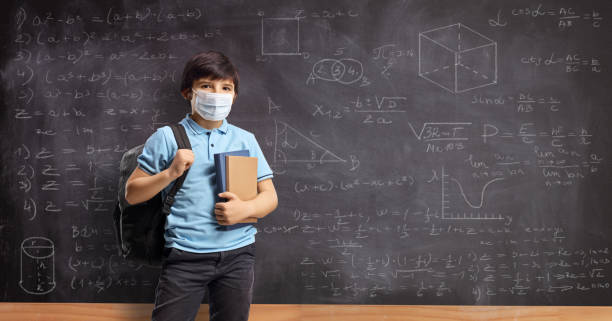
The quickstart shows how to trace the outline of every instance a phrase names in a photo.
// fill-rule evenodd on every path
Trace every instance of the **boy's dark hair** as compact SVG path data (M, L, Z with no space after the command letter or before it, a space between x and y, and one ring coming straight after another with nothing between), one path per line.
M239 89L239 77L236 67L231 62L227 56L220 52L212 50L198 53L189 59L185 66L182 77L181 91L192 87L194 81L200 78L210 78L211 80L226 79L231 79L234 84L234 90L237 96Z

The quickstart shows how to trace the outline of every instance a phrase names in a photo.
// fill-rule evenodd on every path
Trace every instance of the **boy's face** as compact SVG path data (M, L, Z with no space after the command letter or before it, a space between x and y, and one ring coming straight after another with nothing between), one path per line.
M193 82L193 85L191 89L185 89L182 93L185 99L192 100L193 91L201 91L215 93L227 93L232 95L235 102L236 96L234 89L234 84L232 79L220 79L212 80L209 78L199 78Z

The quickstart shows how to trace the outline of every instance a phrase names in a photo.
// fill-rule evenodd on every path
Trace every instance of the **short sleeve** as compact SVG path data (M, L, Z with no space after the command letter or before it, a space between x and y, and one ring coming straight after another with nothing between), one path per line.
M251 139L250 146L251 144L250 153L250 157L257 157L257 180L258 182L263 180L268 179L273 177L273 173L254 135L251 135Z
M158 128L146 141L142 153L137 158L138 166L147 173L154 175L166 169L168 165L169 155L169 149L164 132L162 128Z

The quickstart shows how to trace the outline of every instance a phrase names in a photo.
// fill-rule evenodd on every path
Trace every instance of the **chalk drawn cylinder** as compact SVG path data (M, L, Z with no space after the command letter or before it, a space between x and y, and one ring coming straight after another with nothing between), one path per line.
M40 295L46 294L54 290L56 285L55 280L54 257L54 245L51 240L43 237L31 237L24 240L21 245L21 276L19 284L22 289L29 294Z

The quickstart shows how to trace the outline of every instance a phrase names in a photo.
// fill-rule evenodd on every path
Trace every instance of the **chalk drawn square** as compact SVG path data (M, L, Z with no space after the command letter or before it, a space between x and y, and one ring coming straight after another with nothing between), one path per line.
M262 21L261 31L262 37L261 41L262 55L301 55L300 51L299 34L299 18L263 18Z
M462 24L459 23L419 33L419 76L453 93L459 93L483 87L497 83L497 43L485 36Z

